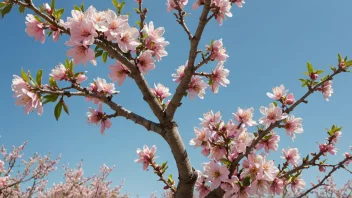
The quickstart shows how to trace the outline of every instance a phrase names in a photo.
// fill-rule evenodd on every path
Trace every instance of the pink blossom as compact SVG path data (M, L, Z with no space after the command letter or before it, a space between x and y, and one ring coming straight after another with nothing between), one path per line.
M156 42L154 43L163 42L165 40L164 37L162 37L165 31L164 27L161 27L154 29L154 25L152 21L150 21L149 24L144 24L144 26L142 30L141 31L148 36L147 38L151 41Z
M86 65L89 60L93 65L96 65L95 56L95 54L93 50L86 46L79 44L81 43L76 43L69 41L65 43L67 44L65 45L72 46L72 48L68 50L66 55L72 57L73 61L74 64L77 65L81 63L84 65Z
M342 132L338 131L337 131L333 134L332 139L331 141L336 144L337 142L338 144L339 138L341 136Z
M75 78L76 80L76 83L80 84L88 79L87 78L83 73L78 74Z
M284 184L284 183L281 179L275 178L271 185L269 189L270 194L273 195L281 195L284 189L283 190Z
M211 85L210 87L213 92L214 93L218 93L219 87L220 85L224 87L227 87L225 86L231 82L227 79L227 78L229 74L229 70L228 69L224 69L223 62L220 61L217 66L215 70L213 72L212 70L211 79Z
M349 159L345 162L346 165L350 165L348 164L352 163L352 155L350 153L346 152L344 154L345 158L351 158Z
M235 193L239 192L240 188L238 185L239 181L238 177L236 176L232 176L231 179L227 179L221 184L221 188L225 191L224 198L231 198Z
M166 2L167 7L167 11L169 12L173 10L174 9L178 9L176 8L177 6L175 2L176 1L178 1L179 7L182 10L183 9L186 4L187 6L188 0L167 0L167 4Z
M284 127L286 130L286 134L291 137L293 141L295 138L295 133L299 133L297 134L303 133L302 120L302 118L295 118L294 115L289 115L284 122Z
M94 42L94 38L98 36L98 35L95 29L93 21L89 20L84 20L80 22L79 26L72 26L70 30L71 36L70 40L74 43L80 43L84 46L88 46L93 44Z
M172 95L171 94L169 91L169 88L168 88L163 85L159 83L157 84L158 85L154 84L154 88L152 89L151 90L155 96L161 100L161 101L166 98Z
M105 79L99 78L97 78L94 82L96 86L97 90L97 92L104 93L102 94L108 95L112 95L115 90L114 84L112 83L107 83Z
M122 27L127 25L128 27L128 16L125 15L121 16L117 16L115 12L111 10L107 10L105 15L106 19L107 20L102 22L102 26L105 30L104 31L105 36L107 36L107 40L111 41L116 39L116 38L121 31Z
M193 145L194 147L198 147L200 146L208 148L209 146L209 145L208 141L211 135L211 131L206 128L202 128L200 129L195 127L194 129L195 135L196 133L196 138L194 138L190 141L190 145Z
M264 162L264 157L260 155L257 155L253 153L253 154L248 155L247 159L242 161L243 171L241 174L241 178L244 178L248 176L252 177L254 179L262 179L263 177L263 172L262 174Z
M5 188L7 186L7 182L9 178L8 176L4 177L0 177L0 188Z
M52 12L51 8L48 3L44 3L44 8L47 13L52 14Z
M283 156L281 156L281 158L286 160L286 161L290 163L294 166L296 167L298 164L300 160L300 156L297 148L291 148L287 150L283 149L282 150Z
M265 160L265 157L264 159L263 169L261 170L264 171L260 174L262 174L261 180L266 180L264 181L272 182L275 178L279 172L279 169L274 165L274 161L272 160Z
M176 73L174 74L172 74L173 79L174 77L173 81L177 83L179 83L181 81L185 74L184 75L185 69L188 65L188 59L185 64L180 66L176 71Z
M14 79L12 81L12 90L16 93L12 96L18 99L16 100L15 104L18 106L24 106L25 108L25 114L28 114L35 109L37 109L38 115L42 115L43 111L43 109L41 99L38 95L39 94L30 91L30 87L28 83L27 83L20 77L16 75L13 75Z
M299 178L301 177L296 177L291 183L291 190L295 193L299 190L303 190L306 184L303 179Z
M234 140L234 144L231 147L231 151L235 153L244 153L246 151L246 147L247 147L251 144L253 139L254 139L254 135L252 133L248 133L245 128L240 128L241 132L240 132L238 137Z
M0 174L4 172L5 171L4 162L5 161L0 160Z
M148 168L149 164L153 162L153 161L156 157L155 158L156 149L157 149L155 145L154 145L149 149L150 148L146 145L144 145L143 150L139 149L138 147L137 152L139 158L134 161L138 163L143 163L143 170L146 170Z
M221 118L221 114L220 111L219 111L214 114L213 111L209 111L209 112L203 114L203 118L199 118L200 122L201 120L201 125L206 128L212 129L216 127L216 125L220 122Z
M203 147L201 153L203 156L208 156L210 153L210 148L208 147Z
M242 8L243 6L244 3L245 5L245 1L243 0L235 0L235 3L238 7Z
M324 152L323 153L326 157L326 153L329 152L331 155L335 155L336 154L338 150L336 149L334 145L325 143L324 144L320 144L320 146L319 144L320 152Z
M119 86L124 82L128 74L130 73L127 67L118 61L116 61L115 64L110 66L110 71L109 76L113 82L117 81Z
M267 193L269 187L269 183L267 181L263 180L254 180L251 184L249 188L252 195L253 194L254 194L261 197L266 193Z
M211 147L211 151L212 155L211 158L219 161L220 160L226 155L226 149L223 147L213 146Z
M278 147L278 143L280 140L280 136L279 136L274 132L266 136L261 140L256 148L259 150L260 149L264 147L266 153L269 153L269 150L277 151Z
M200 5L204 5L205 0L196 0L194 4L192 5L192 9L194 9L194 10L198 8Z
M66 71L66 69L64 65L60 63L60 64L55 67L55 68L51 70L51 72L50 76L55 80L59 81L63 80L67 80Z
M195 95L199 95L197 96L201 99L204 99L205 91L206 87L207 89L207 84L205 83L201 77L197 76L192 76L191 81L189 85L188 90L190 94L190 98L193 99Z
M196 190L197 191L199 192L199 198L203 198L207 196L211 191L210 192L209 186L206 185L206 180L207 178L200 172L202 171L197 170L197 174L198 176L197 180L195 184Z
M237 113L233 113L234 119L238 122L244 124L241 126L255 126L257 125L256 121L255 121L252 119L253 117L254 108L243 109L239 108L238 109Z
M61 30L55 27L54 31L51 27L51 30L53 30L52 33L53 37L53 41L56 42L57 42L61 35Z
M211 46L207 46L207 50L210 51L211 55L211 60L226 61L227 58L229 57L227 53L225 47L224 49L222 39L218 40L215 40Z
M92 108L89 108L89 112L87 112L87 117L89 125L90 124L94 124L101 125L100 133L103 134L106 128L108 129L110 128L112 124L109 118L107 118L106 114L102 112L102 103L99 103L98 105L98 109L96 110Z
M276 122L277 121L281 121L281 120L286 118L287 116L287 114L282 112L282 110L280 107L276 107L272 102L269 106L269 108L262 106L260 108L260 112L264 115L261 119L260 117L259 123L267 126Z
M153 57L152 56L152 52L149 50L142 52L140 56L138 57L138 61L137 65L140 71L144 74L145 74L149 71L154 69L155 67L155 61Z
M284 102L284 103L288 105L292 105L295 101L294 95L291 93L288 95L287 96Z
M330 80L325 82L324 82L321 88L321 90L325 99L327 100L325 101L329 101L329 96L330 98L333 92L332 83L332 81Z
M267 95L268 97L273 99L274 100L279 100L283 98L281 97L285 97L287 94L288 90L285 90L285 89L284 85L280 85L280 87L273 87L272 90L273 90L273 94L268 92Z
M203 166L204 170L204 174L208 176L207 181L210 181L211 183L210 190L213 190L219 187L222 181L226 181L228 177L229 173L229 172L227 168L228 167L222 166L218 163L212 161L208 163L205 163Z
M105 32L109 30L108 29L106 21L107 21L106 17L108 14L106 13L110 11L103 12L99 12L92 6L90 6L85 12L85 14L89 20L93 21L94 26L97 31Z
M215 17L219 25L222 25L223 21L224 19L225 21L226 16L228 17L232 17L232 12L231 14L230 10L232 6L231 7L231 2L227 0L213 0L213 2L217 8L212 9L214 10L218 10L217 14L216 12L216 17Z
M141 43L137 41L137 36L138 38L139 33L138 29L134 27L129 27L129 25L127 23L120 28L120 31L116 38L118 45L122 52L128 52L129 50L134 51L137 49L135 48L141 44Z
M40 40L42 44L43 43L45 42L45 25L39 21L31 14L27 14L26 18L27 22L25 22L27 27L26 28L25 30L28 35L34 37L36 41L37 40Z

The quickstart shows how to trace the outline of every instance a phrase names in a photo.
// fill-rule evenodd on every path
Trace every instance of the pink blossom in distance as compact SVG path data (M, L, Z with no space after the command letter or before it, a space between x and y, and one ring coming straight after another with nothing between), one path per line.
M211 79L211 83L210 87L213 92L214 93L218 93L219 87L220 85L224 87L226 87L230 82L227 78L229 74L229 70L228 69L224 69L223 63L224 62L220 61L217 66L215 70L213 72L212 70Z
M187 6L188 0L167 0L166 7L167 5L167 11L170 12L174 9L176 9L177 5L176 5L175 1L178 1L179 6L181 10L183 9L186 4Z
M36 41L37 40L40 40L42 44L43 43L45 42L45 25L39 21L31 14L27 14L26 18L27 22L25 22L27 27L26 28L25 30L28 35L34 37Z
M291 183L291 189L294 193L298 191L299 190L305 189L304 188L306 184L303 179L302 180L299 176L295 178Z
M321 90L326 101L329 101L329 96L330 98L333 92L332 83L332 81L330 80L325 82L324 82L321 88Z
M230 10L232 6L231 7L231 2L227 0L213 0L213 2L217 8L213 8L216 10L218 9L218 12L217 12L215 17L219 25L222 25L223 21L224 19L225 21L226 16L228 17L232 17L232 12L231 14Z
M199 198L203 198L205 197L211 192L209 186L206 185L206 180L207 178L200 172L202 171L197 170L197 173L198 177L195 185L196 189L199 193Z
M243 6L244 3L245 5L245 1L243 0L235 0L235 3L238 7L242 8Z
M283 190L284 186L284 182L281 179L275 178L271 185L269 189L270 194L273 195L281 195L284 189Z
M320 144L319 146L320 150L321 153L322 151L325 157L326 155L327 151L328 152L332 155L335 155L336 154L338 150L336 149L334 145L325 143L324 144Z

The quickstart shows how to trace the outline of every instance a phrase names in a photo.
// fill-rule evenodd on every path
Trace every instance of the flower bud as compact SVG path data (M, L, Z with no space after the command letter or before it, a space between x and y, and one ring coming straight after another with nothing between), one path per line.
M314 73L312 73L311 72L310 77L312 80L316 80L318 78L318 74Z
M45 9L47 13L52 14L52 12L51 8L48 3L45 3L44 5L44 9Z
M321 172L325 172L326 170L327 169L323 166L319 166L319 171Z
M295 101L295 99L292 93L290 94L286 97L285 104L290 105L292 105Z
M339 68L343 69L347 68L345 66L345 64L344 60L341 60L341 61L338 66L339 66Z

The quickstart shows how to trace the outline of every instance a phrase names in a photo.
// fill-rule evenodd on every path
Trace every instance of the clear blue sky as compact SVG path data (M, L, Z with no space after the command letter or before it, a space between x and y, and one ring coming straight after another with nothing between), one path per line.
M231 113L236 111L238 107L248 108L253 106L256 110L255 118L260 119L259 107L268 105L271 101L265 94L273 87L283 83L298 98L306 91L297 79L303 77L306 61L310 61L315 67L328 71L330 63L336 65L338 52L352 57L351 42L350 10L352 1L346 0L323 2L318 0L302 1L254 1L248 0L242 9L232 8L233 18L227 19L221 28L213 20L207 28L200 45L200 49L213 39L223 39L230 57L224 66L231 71L229 78L232 83L226 88L221 88L218 95L207 92L205 100L196 99L192 101L186 98L175 116L194 168L200 169L202 163L208 160L200 154L200 149L195 149L188 144L189 140L194 137L193 127L198 126L200 116L209 110L221 111L225 120L232 119ZM141 164L133 163L137 156L135 150L145 145L158 145L158 162L169 161L169 173L177 175L174 161L169 148L162 138L155 134L122 118L113 119L113 127L101 136L98 127L87 125L86 114L89 106L96 107L91 103L86 102L81 98L72 98L66 101L70 109L70 116L62 115L58 123L53 116L53 105L45 105L44 115L40 117L36 114L24 115L23 108L15 106L10 84L13 74L18 74L21 68L30 69L33 73L43 67L45 77L58 62L63 62L68 48L63 43L69 39L64 35L56 45L49 38L43 46L25 34L25 15L20 15L16 8L0 22L0 30L1 45L0 54L2 71L0 81L2 112L0 122L0 143L7 146L18 145L27 139L29 143L25 153L27 157L36 151L42 154L50 152L55 156L62 154L61 164L69 164L73 166L83 160L86 175L91 175L98 172L100 164L117 165L110 179L116 184L125 179L124 192L129 192L133 195L149 196L150 192L162 193L162 185L151 172L143 172ZM316 142L323 142L326 135L325 129L333 124L344 126L343 137L338 145L341 150L336 157L328 157L331 163L336 162L351 144L352 133L351 112L352 108L348 102L352 95L352 74L344 74L334 79L334 93L329 103L319 93L309 97L309 105L298 106L293 115L303 117L304 133L298 136L294 142L281 131L277 131L281 135L280 152L273 154L270 158L280 162L281 148L298 147L303 156L319 147ZM176 23L173 14L166 12L165 1L144 0L150 12L146 21L154 21L155 27L164 26L166 30L165 37L171 43L167 48L169 54L146 77L150 85L160 82L169 87L173 93L176 87L171 77L177 67L185 63L189 49L187 37L180 26ZM129 78L122 86L117 88L121 93L113 99L125 107L150 119L155 120L133 81ZM76 69L87 70L90 83L96 77L108 78L108 65L114 62L110 60L104 65L99 59L97 67L79 65ZM185 19L190 29L194 32L200 11L192 11L191 6L195 0L190 0L186 10L193 13ZM111 1L107 0L101 1L85 0L86 7L94 3L98 10L113 9ZM74 4L81 4L80 0L72 1L57 1L57 6L66 8L64 16L68 15ZM317 170L305 171L304 177L307 183L316 181ZM61 181L62 168L50 177L50 184ZM338 172L339 184L352 177L344 172ZM132 1L128 1L124 12L133 12L132 8L137 6ZM135 14L131 14L130 24L134 24L137 18ZM211 67L204 67L203 71L209 71ZM35 0L36 5L45 1Z

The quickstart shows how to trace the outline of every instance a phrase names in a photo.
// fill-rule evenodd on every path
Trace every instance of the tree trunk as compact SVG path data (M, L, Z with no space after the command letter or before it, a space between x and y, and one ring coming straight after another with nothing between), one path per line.
M164 133L163 138L166 140L170 147L177 165L179 176L178 178L179 180L175 197L178 198L193 198L194 188L195 183L197 179L197 175L196 171L192 168L191 163L186 151L185 146L179 133L176 123L170 121L169 125L164 127Z

